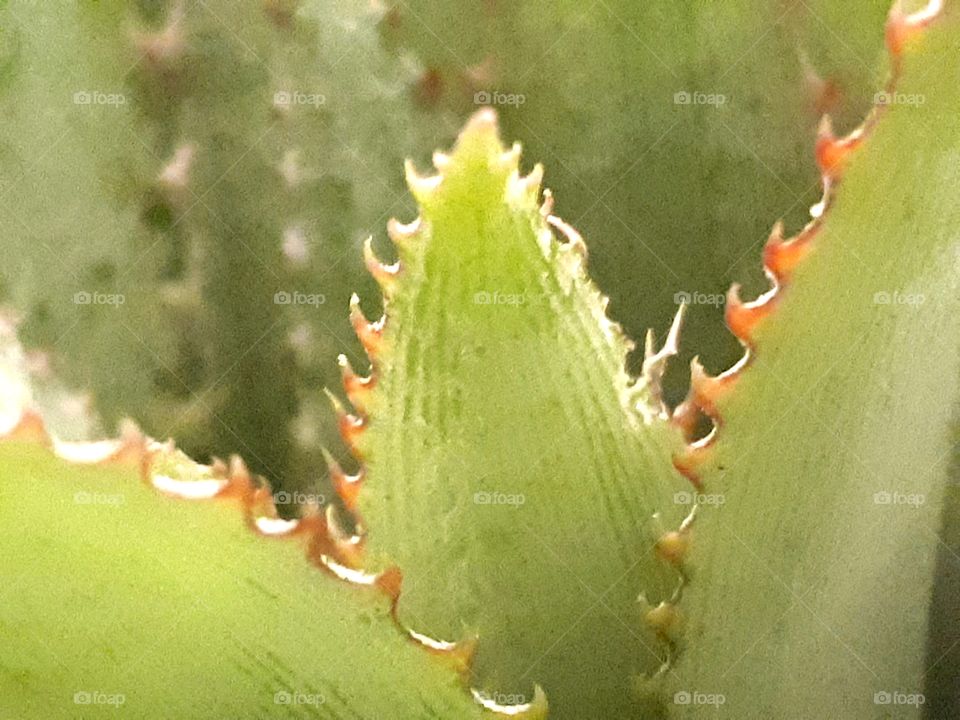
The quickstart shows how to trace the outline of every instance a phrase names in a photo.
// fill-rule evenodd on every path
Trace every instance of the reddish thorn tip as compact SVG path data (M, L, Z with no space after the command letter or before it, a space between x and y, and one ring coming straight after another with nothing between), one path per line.
M816 160L821 171L824 176L835 179L841 176L853 153L860 145L864 137L860 128L843 138L837 138L834 134L829 116L825 115L821 121L815 146Z
M784 284L789 280L797 266L808 254L812 247L812 242L815 230L806 230L796 237L789 240L783 239L783 228L782 223L778 223L774 228L764 248L763 255L763 264L780 284Z
M778 295L775 289L766 293L756 300L745 304L739 297L739 285L734 283L728 291L725 309L725 320L728 327L735 336L746 346L752 346L755 331L760 324L774 309Z

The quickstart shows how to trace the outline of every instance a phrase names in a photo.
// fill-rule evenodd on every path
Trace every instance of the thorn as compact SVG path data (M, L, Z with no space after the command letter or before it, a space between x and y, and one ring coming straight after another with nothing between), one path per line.
M217 456L212 456L211 461L211 473L216 477L229 479L229 470L226 462Z
M522 202L525 198L537 205L543 178L543 167L539 162L527 176L521 177L517 171L512 173L509 182L507 192L508 197L515 202Z
M432 156L433 165L441 174L449 167L451 160L450 156L447 154L439 151L435 151Z
M358 438L366 428L366 423L362 416L353 415L347 412L339 398L326 388L323 389L332 405L338 420L338 428L342 439L352 451L356 451L357 443Z
M360 376L354 371L347 356L341 353L338 357L338 363L341 367L342 383L346 394L351 403L359 410L366 411L366 401L376 384L376 375Z
M190 171L193 163L196 147L189 143L177 147L172 158L163 168L158 177L158 181L161 185L169 190L177 191L185 189L188 185Z
M356 510L358 496L363 484L365 474L362 468L356 475L347 475L340 465L326 449L322 447L321 451L328 468L330 479L334 489L343 502L345 507L352 512Z
M552 192L548 189L544 189L543 194L542 192L543 200L540 209L540 215L548 221L554 209L554 198Z
M385 316L375 322L368 321L361 310L359 296L355 292L350 298L350 319L356 334L372 362L380 350L385 322Z
M518 171L520 158L522 154L522 147L519 142L515 142L509 149L502 152L497 159L497 164L500 168L510 171ZM486 132L492 132L495 136L499 145L499 133L497 117L495 111L489 108L484 109L489 111L492 117L492 123L484 122L477 125ZM531 174L536 172L536 167ZM477 114L485 112L481 110Z
M943 4L942 0L929 0L925 8L910 14L904 12L902 0L895 0L888 16L885 31L885 39L888 50L895 57L899 57L902 53L907 42L916 36L932 22L940 14Z
M863 137L862 128L858 128L849 135L839 139L834 135L831 121L829 115L823 115L819 126L815 146L816 160L821 171L824 176L836 179L842 174L853 152L861 144Z
M648 329L645 341L645 350L641 373L649 398L649 404L654 413L666 419L669 411L663 399L662 381L670 358L677 354L680 333L686 309L686 303L681 303L674 317L670 329L662 347L659 351L655 351L655 338L652 329Z
M752 346L754 333L762 321L770 315L775 306L778 295L775 287L755 300L748 303L742 301L739 294L740 284L734 283L728 291L725 308L725 321L730 330L742 343L748 347Z
M819 117L833 110L840 102L842 95L841 88L835 80L822 78L810 61L806 53L799 50L799 60L803 76L816 116Z
M456 673L464 677L469 675L479 642L479 638L476 634L472 634L457 642L448 642L438 641L412 630L408 630L409 635L412 639L429 652L451 665Z
M690 373L690 393L693 404L702 412L717 422L719 415L717 404L723 400L729 393L738 375L725 373L715 377L707 374L697 356L691 360Z
M249 509L253 506L257 488L244 460L238 455L231 455L228 461L226 476L228 482L218 497L240 499L244 506Z
M292 190L299 186L303 182L304 175L300 158L300 150L291 148L284 151L283 156L277 166L277 170L284 182L287 189Z
M494 717L498 718L518 720L546 720L549 709L546 695L541 687L537 684L534 689L534 696L530 703L510 706L499 704L485 693L471 687L471 693L476 701L487 710L491 711Z
M28 408L23 410L15 424L6 431L0 439L6 441L29 442L35 442L47 447L52 447L53 442L46 429L43 418L36 410Z
M402 587L403 575L401 570L395 566L391 566L378 575L374 584L390 598L394 614L400 597Z
M387 225L387 232L390 239L399 247L404 247L421 232L421 218L418 217L410 223L406 224L401 223L394 218L390 218Z
M444 82L441 74L436 68L430 68L425 70L416 83L414 91L414 97L417 103L424 107L431 108L435 108L442 98L444 87Z
M476 91L492 85L496 82L497 76L496 58L492 55L488 55L483 61L474 65L467 67L462 74L468 90L472 94Z
M546 214L546 221L550 226L562 234L566 241L566 247L575 252L585 261L588 256L588 248L580 233L574 228L560 218L550 214ZM544 209L549 204L552 210L553 199L546 190L544 196L544 203L540 210L543 215Z
M264 0L263 3L265 12L274 24L279 28L283 30L290 30L293 26L299 0Z
M782 221L778 221L771 232L763 251L763 264L776 279L778 283L785 284L790 278L796 268L807 255L812 248L812 240L816 233L816 225L808 226L798 236L786 241L783 236L784 229Z
M219 496L227 486L229 481L221 479L180 479L161 474L153 474L151 478L151 483L154 488L164 494L181 499L192 500L200 500L209 499Z
M360 568L363 560L363 538L359 536L345 531L340 520L337 507L332 504L328 504L325 509L324 514L327 537L332 544L331 552L324 551L323 554L332 556L336 562L347 568L354 569Z
M691 388L686 399L676 407L671 417L671 421L675 426L679 428L684 438L688 440L692 440L700 418L701 412L693 401Z
M363 247L363 253L364 259L367 269L373 277L378 283L385 294L394 287L401 270L401 266L399 261L389 265L383 264L375 255L372 245L373 238L370 235L365 241Z
M119 449L107 460L111 463L124 464L143 464L147 450L147 439L136 422L129 418L125 418L120 422L119 431Z
M676 566L681 566L685 559L689 549L690 541L689 532L684 530L679 531L669 531L660 536L656 542L655 549L658 555L663 559Z
M412 160L405 160L405 172L407 184L415 198L422 204L426 201L434 194L441 184L443 179L442 175L423 176L419 175L414 166Z
M171 11L167 25L157 33L135 33L134 38L134 43L138 51L155 67L168 67L176 62L183 56L186 46L183 32L180 26L185 14L182 3L178 1Z
M245 462L241 456L235 454L230 456L229 461L229 480L233 483L240 485L248 486L252 487L253 483L253 479Z
M688 446L681 452L673 456L672 461L675 468L682 475L689 480L698 491L703 489L701 474L702 468L712 459L712 440L715 436L716 427L714 431L703 440Z
M674 604L666 602L661 602L658 606L648 611L645 616L646 621L656 632L660 636L666 639L672 639L679 628L681 619L680 612Z
M648 330L645 347L645 355L642 367L642 371L645 375L658 370L658 377L663 375L662 370L669 358L677 355L679 347L679 339L687 307L686 303L681 303L673 319L670 329L662 347L659 351L654 352L654 338L652 330Z

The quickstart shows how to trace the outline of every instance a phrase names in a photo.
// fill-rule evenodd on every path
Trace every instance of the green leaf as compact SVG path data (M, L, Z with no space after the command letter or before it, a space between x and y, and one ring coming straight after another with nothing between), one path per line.
M553 0L531 0L521 3L458 3L445 0L405 0L395 3L384 32L390 41L415 53L425 71L416 91L424 100L464 118L481 103L496 105L507 137L519 139L527 152L549 164L551 185L568 221L581 231L591 251L591 275L611 300L611 313L632 337L640 337L651 324L665 325L676 310L680 293L696 300L687 316L681 360L667 376L667 395L679 400L686 388L685 365L694 351L709 367L719 369L735 361L740 349L721 327L723 292L735 279L760 292L765 281L753 258L766 236L770 218L783 216L789 227L800 227L817 196L817 170L807 151L822 111L838 112L838 125L863 116L883 71L882 20L888 0L847 3L824 0L790 3L751 0L717 3Z
M775 297L753 309L735 308L733 327L754 346L748 365L718 383L705 381L695 391L714 402L720 423L714 447L698 450L708 505L695 521L690 560L691 581L682 604L689 623L680 660L669 680L681 703L696 694L725 697L724 712L745 718L921 716L930 672L949 660L950 648L936 654L928 651L928 628L937 627L932 602L937 551L955 541L956 503L945 504L957 441L956 418L960 403L960 335L957 323L960 207L955 190L960 143L957 40L960 35L960 13L953 3L924 31L909 38L893 64L900 78L890 89L892 102L868 120L862 145L847 161L823 219L803 232L811 252ZM679 717L704 709L694 702L674 708ZM776 304L772 314L753 331L751 322ZM735 390L715 396L719 387L731 384Z
M370 264L385 290L386 321L371 325L355 314L359 334L371 354L375 376L365 383L347 374L347 392L369 420L344 418L345 434L366 464L357 506L367 532L367 566L379 570L394 562L404 572L399 604L401 622L430 637L448 641L476 634L480 640L472 682L483 693L529 698L535 682L544 685L553 717L623 717L641 710L631 687L635 675L656 671L670 650L645 621L641 592L654 604L671 598L681 584L677 571L652 551L662 530L679 526L689 507L674 502L674 493L690 488L671 468L670 456L680 443L659 401L659 375L676 338L667 339L663 353L649 355L646 375L634 383L623 369L629 343L604 314L605 302L586 276L583 242L539 201L541 169L519 176L519 145L508 152L500 143L492 110L475 114L450 155L434 158L441 175L423 179L408 168L408 180L422 210L414 226L391 225L401 265L383 268L371 257ZM342 482L347 499L360 486Z
M50 442L37 416L15 414L21 420L0 442L0 620L4 639L0 657L0 714L11 717L78 718L92 712L118 711L135 718L392 717L414 720L481 717L484 713L466 690L454 667L405 637L391 616L389 598L376 587L357 588L320 572L337 548L316 511L297 521L277 520L268 490L253 485L241 461L234 461L229 470L196 465L184 455L129 431L123 440L83 443ZM2 369L3 433L9 428L10 408L21 403L14 354L4 352Z

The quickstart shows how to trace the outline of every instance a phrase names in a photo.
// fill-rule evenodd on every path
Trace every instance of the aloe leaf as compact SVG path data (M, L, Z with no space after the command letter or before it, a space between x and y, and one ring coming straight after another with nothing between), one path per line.
M524 178L519 174L519 145L507 151L498 138L494 112L485 109L471 119L450 156L436 155L437 177L420 177L408 166L408 180L422 212L413 225L390 224L400 263L384 267L368 252L368 264L383 286L386 318L370 325L354 306L354 324L372 359L374 376L364 380L347 371L346 390L361 416L342 416L344 435L364 463L360 478L349 479L333 467L346 503L356 508L366 530L364 566L370 573L397 565L403 573L398 602L399 619L414 631L442 641L479 637L472 678L475 689L492 697L530 698L535 682L544 686L553 717L626 716L641 709L631 689L634 676L658 670L670 649L644 619L647 605L671 599L681 584L680 575L652 549L664 530L679 527L690 507L674 502L674 494L690 487L670 466L680 438L666 421L658 383L667 357L675 351L676 324L657 354L650 347L644 376L635 381L624 372L628 341L604 313L605 301L585 275L585 248L581 239L540 200L540 167Z
M0 657L0 712L6 717L75 718L112 710L134 718L391 717L421 720L488 716L468 693L453 657L433 656L407 638L392 618L388 598L376 587L357 588L329 575L327 559L338 557L337 546L316 510L293 522L278 519L268 490L254 482L238 457L227 466L200 466L172 447L145 439L133 428L117 441L66 443L49 438L38 415L21 407L29 398L17 349L6 340L0 360L0 556L0 621L4 639Z
M752 304L727 305L730 327L750 348L748 361L716 379L702 377L693 387L692 402L717 420L716 435L691 447L684 461L697 463L707 498L715 499L695 520L690 554L690 582L681 605L689 624L679 661L670 676L677 716L688 716L723 697L723 710L737 717L920 717L930 674L950 661L948 647L936 655L928 650L928 628L943 627L932 602L937 552L955 542L956 504L945 502L957 440L955 416L960 405L960 338L956 321L960 210L954 189L960 134L956 44L960 25L960 11L951 3L937 16L937 2L909 17L896 4L886 33L893 57L892 102L877 109L859 132L836 142L823 137L817 148L828 187L826 213L788 244L774 238L764 257L781 287Z
M691 298L681 359L667 375L667 394L678 401L687 387L685 368L692 352L697 351L708 367L719 369L735 361L740 349L720 324L724 291L734 279L759 292L765 281L752 259L766 237L769 218L783 216L789 227L799 227L817 196L817 172L806 151L824 109L837 113L838 124L863 116L883 71L882 18L889 4L884 0L855 3L832 2L774 3L762 0L710 3L536 1L520 3L453 3L442 0L405 0L394 3L383 32L390 42L413 51L423 66L423 80L411 91L425 103L464 117L476 109L475 101L497 104L506 136L520 140L529 154L549 164L551 185L568 221L581 231L591 251L591 274L611 300L611 313L632 337L641 337L650 324L665 325L676 310L676 296Z

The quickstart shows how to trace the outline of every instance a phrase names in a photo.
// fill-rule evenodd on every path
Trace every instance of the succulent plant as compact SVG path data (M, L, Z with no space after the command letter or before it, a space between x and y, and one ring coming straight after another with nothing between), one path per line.
M7 327L0 328L0 628L0 711L13 717L83 717L112 708L134 717L678 718L723 711L736 718L852 717L952 717L958 706L958 485L960 208L953 187L959 147L960 8L934 0L921 9L895 4L885 25L890 77L861 126L839 137L822 121L814 151L823 193L810 221L792 237L777 222L761 255L769 289L747 302L734 284L724 302L725 322L744 354L730 369L713 377L694 359L688 397L676 407L667 396L665 370L679 352L685 308L646 339L636 373L628 359L634 343L607 314L608 301L587 274L587 245L542 183L542 166L521 173L520 146L504 147L493 110L477 110L431 176L408 163L405 176L419 214L387 224L395 254L381 262L369 240L362 260L382 292L382 316L366 315L353 295L348 317L364 352L340 359L346 401L328 392L344 447L323 451L337 502L314 496L289 520L280 491L257 479L238 456L204 465L126 423L118 441L77 441L40 415L57 383L31 390L31 363ZM265 237L288 216L263 202L272 178L264 151L209 200L208 214L130 233L182 234L206 259L176 281L209 301L208 315L185 314L190 322L212 322L217 362L241 361L252 331L271 321L292 329L297 309L261 297L286 288L250 268L228 233L214 230L218 210L243 226L262 254L283 255ZM236 102L237 121L206 125L195 96L176 109L154 104L156 135L173 152L173 176L199 147L239 142L265 118L253 112L270 80L244 81L242 54L221 56L214 6L194 7L196 27L176 7L156 14L157 27L192 27L204 87L223 80L214 63L238 63L237 90L211 91L227 118ZM290 392L271 396L286 381L306 396L311 383L284 377L255 386L258 374L284 374L281 345L257 350L233 397L247 393L252 424L291 421ZM270 3L268 17L283 34L318 6ZM224 156L190 165L190 173L231 173ZM295 74L305 61L278 53L276 66ZM272 47L256 28L240 47ZM186 143L170 127L189 127L197 149ZM252 291L269 318L254 321ZM288 131L309 144L310 123ZM160 209L177 201L153 188Z

